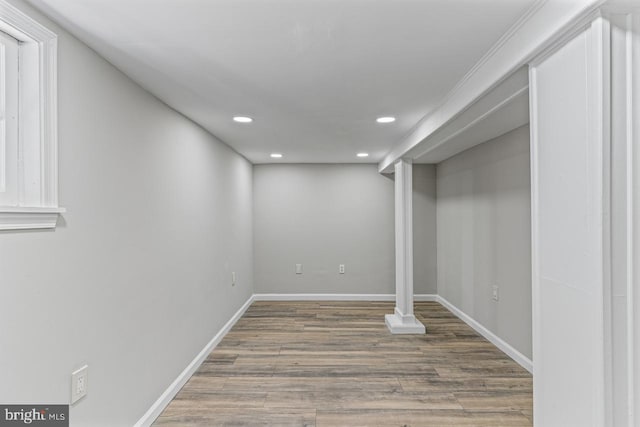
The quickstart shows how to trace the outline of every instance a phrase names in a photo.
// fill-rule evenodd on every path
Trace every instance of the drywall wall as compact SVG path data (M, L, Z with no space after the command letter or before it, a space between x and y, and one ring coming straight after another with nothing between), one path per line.
M252 293L252 165L199 127L158 101L81 43L20 1L11 2L39 19L59 35L59 168L60 202L67 210L55 231L0 232L0 367L0 403L69 403L71 372L85 364L89 364L89 394L71 408L71 426L132 426ZM231 287L231 271L237 271L237 286Z
M436 165L413 164L413 171L413 235L414 257L414 294L437 294L437 273L436 238L437 234L436 221Z
M532 353L531 312L531 250L529 128L524 126L495 139L467 150L437 165L437 264L438 294L529 358ZM492 299L492 286L499 286L499 302Z
M366 294L377 293L394 294L394 199L393 180L378 173L375 165L367 164L327 165L294 164L290 165L254 165L254 268L256 293L343 293ZM415 269L415 293L435 293L435 184L433 166L417 164L414 168L414 216L422 218L423 222L415 231L415 248L425 262L417 262ZM303 274L295 274L296 263L303 264ZM339 264L345 264L345 274L339 274Z

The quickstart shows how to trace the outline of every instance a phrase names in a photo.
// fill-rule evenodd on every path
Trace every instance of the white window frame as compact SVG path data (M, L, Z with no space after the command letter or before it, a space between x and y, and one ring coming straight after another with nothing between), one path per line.
M0 30L20 41L19 56L19 131L18 144L19 150L18 199L17 206L0 206L0 230L33 229L55 228L58 217L65 210L58 205L57 107L57 35L6 1L0 0ZM38 108L24 108L24 106L37 104Z
M17 159L18 155L19 80L19 42L14 38L3 32L0 32L0 79L0 109L1 113L0 122L0 205L13 205L17 203L18 191L18 162L7 160L12 158Z

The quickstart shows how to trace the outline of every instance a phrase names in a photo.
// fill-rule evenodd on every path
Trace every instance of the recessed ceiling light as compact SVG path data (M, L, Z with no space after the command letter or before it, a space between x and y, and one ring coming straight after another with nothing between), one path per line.
M273 158L282 158L283 156L282 154L278 153L274 153L270 154L270 157Z
M391 123L395 121L396 120L395 117L390 116L386 116L384 117L380 117L375 120L379 123Z
M233 119L235 122L242 123L250 123L254 120L250 117L244 116L234 116Z
M369 154L364 152L359 152L361 153L357 153L357 157L364 158L369 156Z

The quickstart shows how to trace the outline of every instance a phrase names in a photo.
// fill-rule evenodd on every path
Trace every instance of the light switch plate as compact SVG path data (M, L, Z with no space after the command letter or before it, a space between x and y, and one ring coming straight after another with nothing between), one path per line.
M495 301L499 301L499 287L497 286L493 286L492 289L492 299Z

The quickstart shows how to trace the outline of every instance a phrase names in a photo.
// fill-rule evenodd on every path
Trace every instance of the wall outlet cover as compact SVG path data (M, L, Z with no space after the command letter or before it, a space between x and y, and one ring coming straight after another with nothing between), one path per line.
M71 404L73 404L87 395L88 391L88 365L84 365L84 366L77 370L71 373Z

